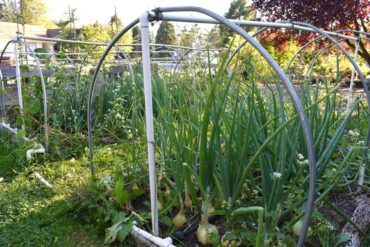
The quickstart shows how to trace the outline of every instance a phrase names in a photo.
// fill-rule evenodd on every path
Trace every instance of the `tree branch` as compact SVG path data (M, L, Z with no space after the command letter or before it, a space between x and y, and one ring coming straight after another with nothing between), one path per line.
M363 19L359 20L361 21L361 25L363 29L364 32L368 32L368 30L365 24Z

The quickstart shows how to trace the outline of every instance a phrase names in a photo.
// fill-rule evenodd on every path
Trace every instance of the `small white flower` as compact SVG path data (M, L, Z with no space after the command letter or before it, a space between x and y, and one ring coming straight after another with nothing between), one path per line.
M0 182L3 182L4 180L4 178L2 177L0 177Z
M272 174L272 177L275 179L280 179L282 175L281 173L275 172Z
M308 165L309 163L308 159L304 160L297 160L298 165L304 166L302 165Z
M115 119L121 119L122 117L118 112L115 117L117 118Z
M358 145L364 145L364 141L358 141L358 143L357 141Z
M334 230L334 227L329 221L327 225L330 230Z
M70 160L71 163L75 163L76 160L73 158L71 159Z
M359 135L360 134L356 131L350 130L349 129L348 134L354 137L358 137Z
M300 153L298 155L298 159L300 160L304 160L304 156Z

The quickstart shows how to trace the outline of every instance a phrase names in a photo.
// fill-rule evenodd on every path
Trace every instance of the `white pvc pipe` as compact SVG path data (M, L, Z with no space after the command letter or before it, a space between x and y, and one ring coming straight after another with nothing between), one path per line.
M351 103L352 105L353 91L354 81L355 73L355 69L353 66L352 69L350 83L349 91L347 101L347 111L349 110ZM355 50L355 51L353 59L356 62L358 54L360 40L359 39L356 41Z
M17 38L16 36L13 43L14 45L15 63L16 77L17 87L18 99L18 103L22 121L22 130L25 130L25 123L23 107L22 87L21 84L21 77L19 63L18 47L17 42Z
M168 237L169 238L164 239L157 237L135 226L133 226L131 233L133 235L137 238L139 239L143 238L143 239L148 241L154 244L159 247L175 247L172 243L172 239Z
M14 128L11 128L10 124L8 124L4 122L3 121L0 125L0 128L2 128L17 136L18 134L18 130ZM30 141L27 137L22 137L23 140L27 142Z
M34 173L37 179L38 178L41 182L42 183L47 187L53 189L53 186L44 178L37 172L34 172Z
M145 106L146 128L148 155L149 172L150 194L151 207L152 221L152 231L155 236L159 234L158 218L157 201L157 187L156 182L155 161L154 156L155 152L154 141L153 111L152 100L151 73L150 57L149 40L149 25L148 14L146 11L140 18L141 37L142 43L142 50L143 72L144 88Z
M44 147L40 146L39 148L31 149L27 150L26 153L26 159L29 160L31 159L33 154L45 154L45 150L46 151Z
M30 149L26 151L26 159L29 160L31 159L33 154L40 154L45 153L45 148L40 144L38 144L38 148L32 149ZM8 131L16 136L18 135L18 130L10 127L10 124L4 123L5 122L1 123L0 124L0 128L2 128ZM22 137L23 140L29 143L30 139L26 137Z

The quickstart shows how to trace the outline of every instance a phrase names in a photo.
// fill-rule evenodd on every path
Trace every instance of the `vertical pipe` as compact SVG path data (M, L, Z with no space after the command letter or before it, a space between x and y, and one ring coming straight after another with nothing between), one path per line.
M25 130L25 123L23 105L23 100L22 93L21 78L19 62L18 46L17 41L18 43L18 37L17 37L15 38L14 39L14 43L13 41L14 47L15 64L16 76L17 87L18 97L18 103L22 121L22 130Z
M150 199L151 203L152 225L152 231L155 236L159 234L158 222L157 201L157 191L156 180L154 152L154 138L153 115L152 97L151 78L150 56L149 43L149 25L148 14L146 11L140 18L141 37L142 47L143 74L144 84L145 109L147 138L148 158L149 167Z
M27 53L27 49L32 56L33 57L36 64L40 79L42 89L43 99L44 122L44 129L45 147L45 152L48 152L49 143L48 128L48 119L47 100L47 96L46 87L43 74L40 63L38 58L34 52L25 40L20 40L22 43Z
M355 67L352 67L351 77L350 81L350 85L348 94L347 105L347 111L348 111L352 103L353 93L354 80L355 74ZM356 63L359 47L359 45L360 39L357 39L356 42L355 47L355 51L353 59Z
M1 113L1 122L4 123L6 122L6 117L5 100L4 101L5 88L3 78L1 70L0 69L0 74L1 88L2 92L1 90L0 95Z

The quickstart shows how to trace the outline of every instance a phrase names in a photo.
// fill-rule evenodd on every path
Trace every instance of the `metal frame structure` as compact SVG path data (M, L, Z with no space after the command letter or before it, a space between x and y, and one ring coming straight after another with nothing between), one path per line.
M296 111L303 130L305 145L307 149L309 165L309 181L308 198L302 226L298 241L297 246L302 247L307 234L314 205L316 189L317 166L311 128L305 111L295 89L288 76L287 72L295 57L308 46L317 40L324 38L330 41L330 45L316 55L311 63L310 68L318 56L327 49L334 45L346 56L353 66L352 78L356 71L363 84L368 104L368 113L370 113L370 95L367 82L356 62L359 38L341 34L340 32L349 32L353 30L342 30L338 32L330 32L322 30L310 24L302 22L271 22L231 20L206 9L198 7L190 6L186 7L162 7L143 13L140 17L135 19L125 27L108 43L44 38L24 36L20 36L6 45L5 49L10 43L14 42L14 53L16 57L16 76L20 111L23 117L23 108L17 42L22 42L35 59L43 89L46 150L48 146L46 91L41 68L36 56L27 44L25 40L37 40L49 42L62 42L74 44L81 44L106 47L96 66L89 90L88 97L87 120L89 149L90 171L93 178L95 176L93 158L92 127L92 105L94 92L99 72L107 56L114 47L118 48L118 53L123 56L133 80L136 79L129 59L121 47L127 46L136 47L141 46L142 64L145 105L145 111L146 131L149 171L150 194L152 221L152 231L154 235L159 235L157 200L157 190L154 155L155 149L154 126L152 94L151 47L158 47L165 46L171 49L185 49L181 46L154 44L149 44L149 23L157 21L172 21L192 23L221 24L226 26L243 38L245 42L235 50L229 58L228 64L247 42L258 52L274 71L287 91ZM260 34L268 28L282 28L312 32L321 35L299 49L294 55L285 71L276 62L272 57L254 37ZM141 44L121 44L117 43L119 39L139 23L141 30ZM335 38L351 40L356 40L356 50L353 59L349 54L339 43ZM174 68L174 74L182 59L192 51L203 49L185 47L188 50L181 54ZM192 12L204 14L207 18L170 14L179 12ZM251 36L239 26L261 27L258 31ZM368 126L368 131L365 146L369 146L370 136L370 120ZM368 154L365 148L364 155ZM3 55L3 50L0 61Z
M162 20L217 24L224 24L240 35L257 50L274 70L282 82L293 102L295 108L298 113L300 122L303 128L306 147L308 151L309 165L309 187L307 204L303 223L298 242L298 246L303 246L313 208L315 194L316 172L316 162L313 147L311 130L305 112L292 84L284 72L263 47L247 33L237 25L242 25L272 28L287 28L313 32L321 34L332 42L343 52L353 65L360 76L364 84L365 90L369 91L359 68L356 63L345 50L333 37L337 37L351 39L355 38L332 32L327 32L317 28L309 24L301 22L281 23L243 21L237 20L229 20L210 11L199 7L167 7L165 8L158 8L150 12L145 13L139 18L133 21L114 37L112 41L100 59L95 71L93 79L90 88L88 104L88 124L90 155L90 168L93 174L94 169L93 162L92 135L91 128L92 114L91 116L92 97L94 90L98 72L105 58L118 39L134 26L140 22L142 33L143 43L142 41L144 69L144 83L147 130L148 156L150 171L152 223L152 230L154 234L158 234L158 225L156 204L152 201L156 199L156 194L154 164L154 138L152 125L153 121L151 107L151 72L149 64L150 58L148 42L146 40L148 33L149 22ZM177 16L169 14L166 12L197 12L206 15L211 18L204 18Z
M23 101L22 92L21 78L19 58L18 49L18 41L24 46L26 51L28 50L32 56L35 61L40 80L41 85L42 89L43 101L44 123L44 131L45 145L44 147L47 153L49 144L48 127L48 121L47 100L46 87L42 70L38 59L36 55L32 50L26 41L21 39L17 36L12 40L8 42L3 51L0 57L0 61L2 60L3 56L8 45L9 44L13 43L14 47L15 63L16 77L17 87L18 103L21 116L22 120L22 130L25 130L25 125ZM4 102L2 101L2 109L4 109L2 117L6 119L6 114ZM1 84L3 92L5 92L5 88L3 82ZM8 125L4 120L5 125ZM2 74L0 78L2 81ZM3 100L3 94L1 99Z

